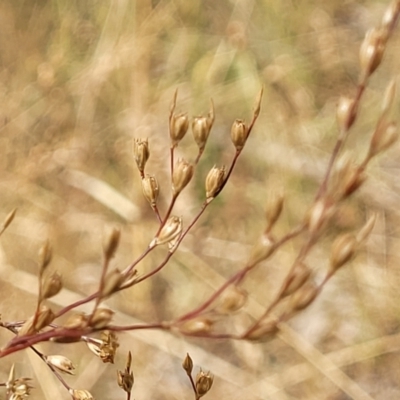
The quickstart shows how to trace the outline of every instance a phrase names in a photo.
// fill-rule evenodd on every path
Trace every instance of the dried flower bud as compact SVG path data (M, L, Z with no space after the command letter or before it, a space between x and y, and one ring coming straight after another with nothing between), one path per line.
M246 302L248 295L246 291L236 286L232 286L223 292L219 299L219 303L216 309L217 312L223 314L229 314L239 310L243 307Z
M19 330L18 333L19 336L28 335L35 333L51 323L54 320L55 316L51 309L43 304L35 315L31 316L23 325Z
M348 97L340 97L337 107L336 115L339 127L341 131L346 131L350 129L356 119L357 113L356 103L355 103L354 99L346 98Z
M197 394L199 398L203 396L207 393L208 393L212 386L214 377L208 372L206 373L201 370L200 371L197 375L195 385Z
M183 369L185 370L188 375L191 375L193 368L193 362L188 352L182 364Z
M136 163L139 171L142 176L144 173L144 169L150 154L149 149L148 140L146 139L134 139L134 148L133 146L134 158Z
M206 192L206 198L210 201L218 195L222 189L225 179L225 165L220 168L214 166L209 172L206 178L205 186Z
M382 19L382 25L386 30L391 31L394 27L398 18L400 11L400 2L397 0L393 0L386 10Z
M44 273L43 272L47 267L50 263L52 258L52 251L50 243L47 240L40 249L39 252L39 262L40 274Z
M172 186L173 196L177 196L187 185L190 181L193 175L194 171L194 167L184 159L180 159L175 167L173 171L172 180Z
M74 400L95 400L91 393L89 391L85 390L83 390L69 389L69 392Z
M46 362L59 371L65 373L72 375L74 374L75 367L71 361L67 358L61 355L48 355L50 356L45 356L45 358Z
M332 215L332 208L328 207L325 200L319 200L312 206L307 215L307 220L309 231L314 234L318 231L322 229L326 224L326 223Z
M118 384L125 392L130 393L132 389L134 382L134 377L132 372L128 373L121 371L117 371L117 380Z
M114 312L109 309L103 308L96 308L96 309L91 316L89 320L90 326L95 329L102 329L106 328L111 321L111 320L113 316Z
M292 272L286 279L283 285L283 290L281 296L282 298L292 294L305 284L305 283L309 278L311 274L311 270L303 263L297 263Z
M188 117L186 113L176 115L172 115L170 121L170 135L171 141L173 146L175 146L182 140L186 133L188 129L189 125L189 121Z
M264 321L259 324L256 328L251 330L248 334L244 335L247 340L258 341L266 342L274 338L279 329L277 325L278 321L274 320L272 321Z
M211 319L203 317L200 317L186 321L181 325L179 327L179 331L187 335L192 335L205 334L210 332L213 325L213 321Z
M381 108L382 115L387 114L390 110L392 108L393 104L396 94L396 82L393 78L387 86L384 95Z
M62 288L62 280L61 276L58 272L54 272L48 277L44 280L42 288L42 292L41 295L42 299L47 299L52 297L58 294Z
M155 207L156 203L159 193L159 186L155 176L151 175L147 175L141 180L143 194L144 196L151 206L151 207Z
M9 378L5 385L7 389L7 400L20 400L30 395L30 391L34 387L29 384L30 378L26 378L24 377L15 379L14 374L14 364L11 369Z
M231 139L236 149L239 151L243 148L247 140L248 136L248 128L243 120L239 119L236 119L233 124L231 130Z
M349 169L347 176L345 177L344 178L342 185L342 197L344 198L348 197L361 187L361 185L365 182L366 178L366 177L359 168L355 168L353 169Z
M104 282L104 286L101 295L103 298L108 296L114 293L118 290L125 279L125 275L120 272L119 269L115 269L111 271L105 276Z
M310 305L314 301L318 294L319 290L317 286L312 282L308 282L308 283L304 285L298 290L294 292L290 299L290 308L294 311L298 311L304 309Z
M267 234L263 234L263 235L259 237L256 243L253 247L248 264L250 265L254 265L270 257L276 249L275 244L275 239L271 235Z
M283 208L284 198L282 194L278 194L280 195L271 196L268 202L265 215L266 215L267 226L266 230L269 231L274 225L278 219L281 213Z
M399 136L396 124L392 122L393 123L387 124L383 123L378 125L372 137L370 144L369 152L369 156L372 157L386 150L391 146L397 141Z
M109 260L110 259L114 256L119 244L120 238L120 230L116 228L113 228L107 239L107 240L104 245L104 257Z
M150 247L163 244L170 242L179 237L182 231L182 217L171 216L167 221L156 238L150 243Z
M86 314L82 313L77 313L79 314L73 314L69 316L65 324L64 325L65 328L70 329L83 329L87 327L88 317Z
M330 266L333 271L337 270L353 258L354 255L357 248L357 241L354 235L349 233L338 236L333 243L331 250L330 262Z
M198 146L201 152L204 148L208 139L214 120L214 106L212 100L211 101L210 110L207 117L200 116L198 117L194 117L192 123L192 131L194 139Z
M358 243L365 241L370 234L375 224L376 218L376 214L373 214L367 221L364 225L359 231L356 236L356 239Z
M55 315L51 309L49 307L42 305L37 315L37 317L35 323L35 330L39 331L40 330L47 326L55 319Z
M383 29L375 28L371 28L366 34L363 42L360 48L360 63L363 73L365 77L369 77L376 69L380 64L382 60L385 48L385 44L387 39L387 32Z
M126 366L125 371L117 371L117 380L118 384L126 393L130 393L132 389L134 382L134 377L132 372L131 371L131 366L132 356L130 351L129 350L128 354Z
M119 346L118 339L114 332L107 331L103 331L101 336L101 340L92 338L82 337L83 340L85 340L88 347L91 351L105 363L114 363L114 358L117 350Z

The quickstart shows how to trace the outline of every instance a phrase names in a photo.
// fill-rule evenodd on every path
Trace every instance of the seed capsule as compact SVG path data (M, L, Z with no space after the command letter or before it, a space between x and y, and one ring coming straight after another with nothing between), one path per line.
M173 195L176 196L183 190L190 181L193 175L194 171L194 167L184 159L180 159L174 169L172 179L172 183Z
M206 178L205 186L206 192L206 196L207 200L211 200L217 196L222 189L224 183L225 177L225 167L223 166L220 168L214 166L209 172Z

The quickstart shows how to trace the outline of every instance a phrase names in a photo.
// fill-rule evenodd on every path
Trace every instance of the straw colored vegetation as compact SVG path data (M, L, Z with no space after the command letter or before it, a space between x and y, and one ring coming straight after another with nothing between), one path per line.
M398 208L399 203L396 80L400 34L396 30L400 1L340 1L90 0L7 0L0 2L0 171L2 226L0 232L0 397L8 400L35 399L201 399L400 399L398 373L399 327Z

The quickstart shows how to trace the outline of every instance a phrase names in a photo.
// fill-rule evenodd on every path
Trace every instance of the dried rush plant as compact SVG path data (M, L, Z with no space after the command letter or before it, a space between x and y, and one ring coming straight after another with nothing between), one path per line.
M370 141L368 150L362 162L356 165L349 156L342 156L342 150L356 120L366 86L370 77L379 66L400 12L400 1L394 1L385 13L380 26L368 31L360 48L360 70L359 83L353 97L340 97L337 108L339 134L323 179L308 212L300 224L279 238L274 235L273 228L281 214L284 200L282 196L271 198L266 209L266 224L245 265L198 307L171 320L153 323L122 326L112 324L113 311L103 306L103 301L118 292L130 289L155 275L165 267L191 229L226 185L254 127L260 112L262 90L258 96L250 125L239 119L232 124L231 137L235 150L229 168L213 166L205 180L205 201L191 221L185 225L181 218L173 214L176 201L191 179L202 156L214 122L214 106L212 102L208 115L194 118L191 124L194 139L198 146L198 153L193 165L183 159L175 161L175 151L190 125L188 115L175 113L177 92L174 96L169 116L170 152L170 169L172 196L167 211L162 214L157 205L159 187L156 177L146 174L146 163L150 155L148 140L138 139L134 140L134 156L141 179L143 193L159 222L157 231L148 246L139 257L123 270L110 267L118 247L121 231L114 229L106 241L103 251L103 267L97 291L75 303L66 305L57 312L53 311L48 301L62 290L62 281L58 272L48 272L53 253L48 242L39 251L39 286L36 310L33 315L22 321L1 321L0 326L13 334L13 338L0 349L0 358L28 348L39 356L75 400L94 399L89 390L72 388L62 377L62 373L72 374L74 370L73 362L64 356L43 354L34 346L40 342L51 341L61 344L85 341L90 350L104 362L113 362L118 345L117 333L124 331L150 329L166 330L188 336L256 341L262 341L272 337L280 330L281 324L313 303L331 278L352 259L374 227L373 216L357 232L342 234L333 241L328 269L321 282L317 283L307 262L307 255L320 241L343 203L360 188L366 178L365 171L371 159L391 146L397 138L397 129L390 116L395 94L395 82L389 82L383 98L380 114ZM241 332L235 333L224 331L223 319L234 318L234 312L242 308L248 296L241 286L247 275L290 240L302 236L302 244L293 263L274 298L261 315ZM186 354L182 366L188 377L196 400L207 394L213 385L213 376L201 370L194 377L192 358ZM29 396L32 388L30 378L18 377L13 365L7 381L0 384L5 388L7 399L19 400ZM138 270L139 263L157 247L164 245L168 248L163 261L148 273L141 275ZM125 370L117 372L117 382L130 400L134 379L131 367L132 356L128 351ZM87 314L77 312L79 305L93 303L92 313ZM8 227L15 214L13 210L4 221L1 233ZM65 323L58 322L65 314L69 316ZM350 387L347 394L352 395Z

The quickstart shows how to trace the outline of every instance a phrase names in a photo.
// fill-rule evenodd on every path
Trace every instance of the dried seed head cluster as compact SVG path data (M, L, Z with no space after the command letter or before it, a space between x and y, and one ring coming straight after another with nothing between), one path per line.
M113 363L119 343L115 332L138 329L161 329L173 331L189 336L199 336L209 338L230 338L263 341L273 338L282 327L282 323L313 303L331 278L351 260L373 229L375 216L370 217L361 230L339 234L332 244L328 267L324 266L324 279L315 280L312 266L308 256L332 224L333 217L339 213L343 202L359 189L366 179L366 169L370 160L390 147L398 138L396 123L391 118L396 92L395 81L390 82L384 94L379 117L369 143L368 151L363 161L357 164L349 157L341 154L351 129L359 117L362 97L369 78L381 64L388 40L400 13L400 1L396 0L390 5L382 20L381 26L368 31L360 49L360 82L353 97L342 96L339 100L336 112L339 134L323 179L308 212L293 229L279 237L276 227L283 212L284 196L271 194L267 202L265 228L255 244L247 263L198 307L174 319L157 323L126 326L111 325L114 312L101 305L106 298L152 277L166 265L180 243L228 181L260 113L262 90L257 100L253 116L248 124L242 119L236 119L231 127L230 136L235 149L230 165L219 168L215 166L210 170L205 180L205 199L198 212L184 230L182 218L174 215L175 204L180 194L191 182L210 135L215 118L214 105L212 101L207 116L198 116L190 120L186 113L175 113L177 92L174 96L169 115L170 155L170 177L171 199L166 211L159 210L157 204L160 189L156 177L145 172L150 155L148 139L135 139L133 149L135 162L139 172L143 194L153 210L159 226L145 251L124 270L110 266L120 241L120 230L114 228L103 245L103 265L97 291L74 303L67 305L56 313L47 305L47 300L59 293L63 286L60 273L48 271L52 258L52 248L47 241L39 251L39 290L36 309L33 315L24 321L12 322L0 322L0 327L8 329L15 337L0 349L0 358L29 347L46 363L75 400L93 400L92 394L84 389L74 389L65 382L59 372L72 374L75 368L71 360L61 355L44 355L34 347L37 343L48 340L60 343L86 342L89 349L105 363ZM300 235L303 240L297 255L271 302L244 332L233 333L218 324L222 318L236 318L246 303L248 295L241 285L248 274L265 260L269 261L280 247ZM190 381L196 400L206 395L212 387L214 376L201 370L193 377L193 361L188 353L181 364ZM6 383L7 399L18 400L28 397L31 389L28 378L16 378L13 365ZM175 150L190 128L198 148L197 156L192 163L182 158L175 162ZM137 271L139 263L158 245L168 244L168 250L163 261L144 275ZM124 371L117 371L117 383L126 393L126 398L130 399L134 378L131 368L132 356L129 351ZM95 303L90 314L77 313L77 307L90 302ZM8 227L15 215L15 209L5 218L0 234ZM57 321L64 313L67 317L65 324ZM101 330L101 339L91 337Z
M15 375L15 367L13 364L10 370L8 379L5 385L7 392L7 400L21 400L29 396L32 388L33 388L29 383L31 379L26 377L16 378Z

